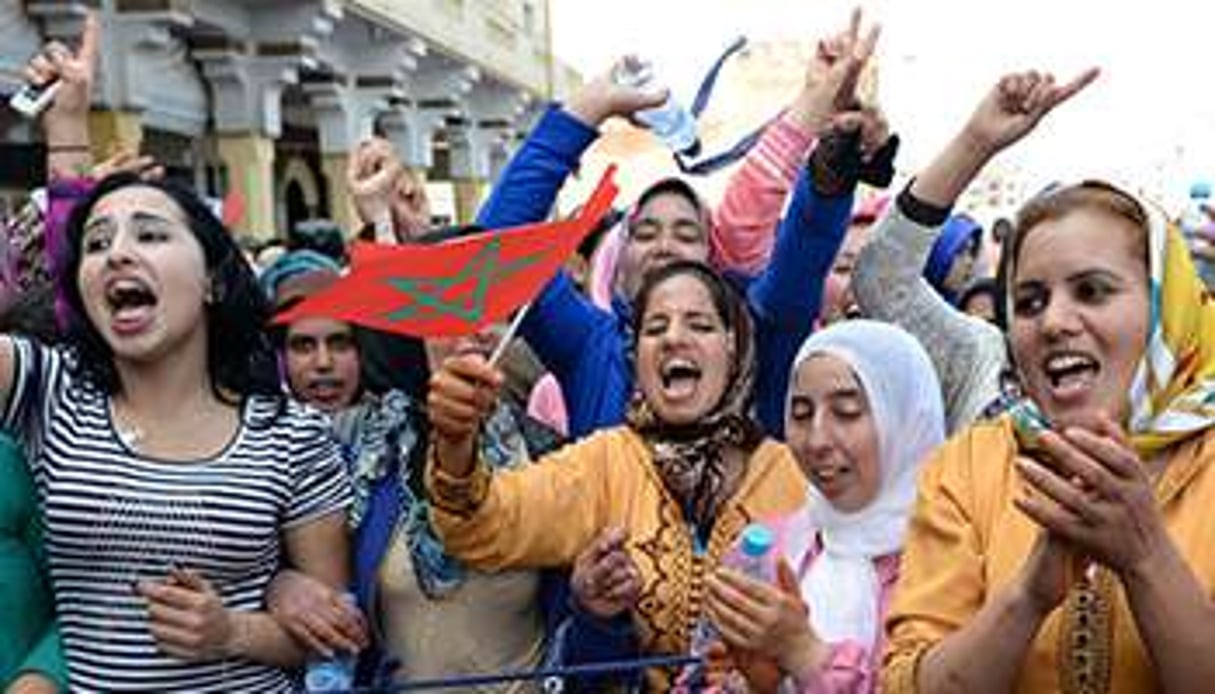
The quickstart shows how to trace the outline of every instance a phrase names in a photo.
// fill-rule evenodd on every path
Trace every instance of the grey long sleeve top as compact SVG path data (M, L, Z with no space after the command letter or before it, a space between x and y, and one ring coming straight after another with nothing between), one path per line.
M948 432L954 433L981 418L984 410L1000 396L1000 375L1006 366L1007 354L1002 333L990 323L963 313L944 300L922 276L922 271L939 231L939 225L920 224L909 216L901 195L878 224L872 239L859 256L852 278L852 288L859 306L866 316L893 323L915 336L929 353L939 376L946 413Z

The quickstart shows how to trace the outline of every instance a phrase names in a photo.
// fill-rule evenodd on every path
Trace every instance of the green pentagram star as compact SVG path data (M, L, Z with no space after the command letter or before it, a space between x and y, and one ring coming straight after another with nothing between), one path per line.
M480 323L485 315L485 299L490 288L497 283L539 262L550 249L544 249L507 263L501 263L501 239L495 235L475 254L457 274L442 278L390 278L386 281L395 289L410 297L411 303L387 314L387 319L395 323L417 317L420 312L428 311L440 316L451 315L470 323ZM449 289L467 280L471 276L476 277L476 284L472 291L459 299L449 301L441 298Z

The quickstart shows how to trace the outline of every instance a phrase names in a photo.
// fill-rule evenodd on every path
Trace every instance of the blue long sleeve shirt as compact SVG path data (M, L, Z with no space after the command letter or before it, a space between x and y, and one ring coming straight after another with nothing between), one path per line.
M767 434L782 439L785 398L792 360L820 310L823 282L845 233L852 204L852 194L826 198L815 193L807 171L802 170L789 207L778 228L775 246L767 268L757 278L730 274L729 278L744 293L755 324L757 351L756 413ZM569 418L569 432L574 439L623 422L634 387L629 338L630 307L624 300L613 301L613 311L601 309L582 296L563 270L537 295L519 331L562 386ZM550 107L507 166L477 218L484 228L501 228L533 222L546 218L566 177L576 169L581 154L597 138L597 131L556 106Z

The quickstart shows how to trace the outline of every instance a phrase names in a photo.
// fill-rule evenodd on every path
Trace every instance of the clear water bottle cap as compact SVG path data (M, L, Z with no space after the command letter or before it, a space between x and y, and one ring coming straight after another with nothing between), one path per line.
M740 545L741 552L748 557L756 558L766 555L773 547L775 539L771 530L763 524L754 523L746 527L742 533Z

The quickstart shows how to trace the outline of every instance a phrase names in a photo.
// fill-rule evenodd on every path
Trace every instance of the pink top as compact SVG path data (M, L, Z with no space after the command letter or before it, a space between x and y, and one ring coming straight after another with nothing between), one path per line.
M880 631L877 643L869 644L847 641L828 644L829 651L826 661L818 671L797 677L797 690L803 694L817 694L870 693L876 690L885 638ZM800 581L821 552L822 548L807 509L803 508L793 514L767 522L776 537L776 548L789 564ZM882 616L886 615L899 572L899 554L891 554L876 558L875 565L879 580L879 609Z
M769 125L732 176L721 201L714 211L711 236L711 263L719 269L728 269L751 275L759 274L767 264L774 244L776 225L785 207L786 200L815 140L814 134L791 120L787 114L782 114Z
M815 140L814 135L783 114L771 123L731 177L721 201L713 212L710 233L710 261L718 270L731 270L749 275L759 274L767 264L773 247L777 223L784 209L787 197ZM589 284L589 292L595 304L610 309L617 258L623 243L623 229L619 225L608 233L593 256Z
M545 373L535 384L530 394L527 409L529 416L547 425L564 437L568 437L568 416L561 388L555 376L550 373Z

